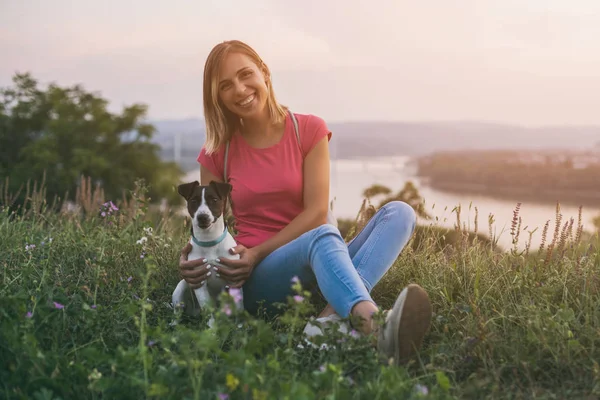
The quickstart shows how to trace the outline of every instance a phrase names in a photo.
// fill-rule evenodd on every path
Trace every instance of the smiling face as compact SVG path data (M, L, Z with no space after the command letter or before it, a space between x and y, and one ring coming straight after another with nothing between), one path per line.
M217 87L219 99L228 110L242 118L251 118L261 116L267 111L267 104L269 96L269 92L267 84L268 78L268 71L262 69L247 55L241 52L233 51L225 56L220 66L217 81Z
M204 230L209 228L222 217L227 196L231 190L231 184L211 181L208 186L200 186L198 182L194 182L183 184L178 187L179 194L183 196L187 202L188 213L192 218L192 223L199 228Z

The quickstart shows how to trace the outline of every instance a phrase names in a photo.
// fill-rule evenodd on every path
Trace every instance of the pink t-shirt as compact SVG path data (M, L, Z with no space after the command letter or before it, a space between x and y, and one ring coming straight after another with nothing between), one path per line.
M228 174L229 182L232 186L232 212L235 218L237 234L235 240L249 249L260 244L280 231L296 217L303 209L303 155L307 155L321 139L326 136L331 140L331 133L323 119L316 116L295 113L298 125L303 154L299 147L291 117L287 115L283 137L277 144L267 148L259 149L249 146L243 137L236 131L230 142L228 158ZM225 145L209 156L203 146L196 160L216 176L223 177Z

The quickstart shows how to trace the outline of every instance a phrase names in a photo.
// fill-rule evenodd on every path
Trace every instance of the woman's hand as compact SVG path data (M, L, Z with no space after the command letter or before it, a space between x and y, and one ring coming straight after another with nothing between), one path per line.
M254 268L259 263L259 258L257 252L252 249L248 249L242 245L238 245L230 250L230 254L239 254L241 259L232 259L222 257L216 261L218 262L227 268L214 267L221 277L230 282L230 287L235 288L241 288L246 281L250 276Z
M188 255L191 251L192 247L189 241L181 251L179 264L180 274L182 278L189 284L192 289L195 289L201 287L203 283L207 278L211 272L210 268L207 264L206 260L201 259L188 261Z

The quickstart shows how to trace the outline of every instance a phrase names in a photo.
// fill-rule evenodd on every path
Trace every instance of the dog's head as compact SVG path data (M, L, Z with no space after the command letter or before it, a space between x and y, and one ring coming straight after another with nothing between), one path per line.
M207 186L201 186L197 180L193 182L186 183L178 186L178 192L182 197L186 199L188 211L192 219L193 223L202 229L207 229L218 220L223 217L224 208L227 197L232 190L232 186L228 183L224 183L212 181Z

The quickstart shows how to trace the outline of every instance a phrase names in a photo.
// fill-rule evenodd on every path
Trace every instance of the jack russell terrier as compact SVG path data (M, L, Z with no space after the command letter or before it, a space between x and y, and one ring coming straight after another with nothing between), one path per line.
M206 259L208 265L225 267L215 261L221 257L239 259L239 255L232 255L228 250L236 246L236 242L229 232L225 223L223 213L226 200L232 188L231 184L212 181L206 186L201 186L197 181L178 185L178 193L186 199L188 212L192 219L191 236L190 242L192 249L188 256L188 260ZM202 308L208 305L218 306L220 294L228 289L227 282L211 270L201 287L192 290L186 281L182 279L175 289L172 296L173 306L175 310L183 304L183 311L188 315L198 317ZM207 325L212 328L215 319L212 315ZM235 302L238 309L243 308L243 300Z

